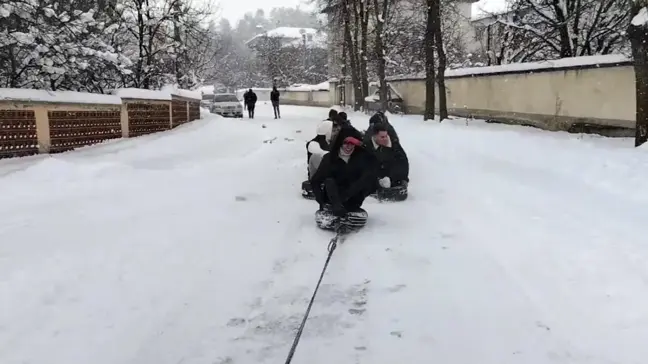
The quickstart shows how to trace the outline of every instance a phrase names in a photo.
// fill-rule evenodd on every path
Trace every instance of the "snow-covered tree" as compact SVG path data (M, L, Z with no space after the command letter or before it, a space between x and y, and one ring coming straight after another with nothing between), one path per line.
M507 55L502 62L528 61L624 52L629 48L625 34L629 19L628 10L629 0L513 0L509 14L505 16L500 15L496 19L503 27L498 30L498 37L503 40L505 48L502 52Z
M103 75L97 74L96 70L105 70L114 75L127 75L129 71L130 61L104 40L115 30L107 27L105 23L97 19L97 10L90 1L69 0L65 2L49 0L14 0L0 2L0 83L1 87L87 90L96 91L102 89Z

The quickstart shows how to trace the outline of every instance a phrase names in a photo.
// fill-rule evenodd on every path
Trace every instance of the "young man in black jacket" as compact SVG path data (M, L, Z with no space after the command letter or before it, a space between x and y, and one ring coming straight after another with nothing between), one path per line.
M244 105L248 112L249 118L254 118L254 116L255 106L257 101L257 97L256 92L255 94L251 88L244 94Z
M367 213L362 207L364 200L375 191L377 174L377 163L374 155L362 147L362 143L356 134L354 129L349 127L342 127L334 141L329 152L323 158L315 174L309 179L316 199L319 204L319 209L316 214L316 221L319 227L324 229L347 228L359 228L365 225L368 217Z
M273 108L275 119L281 118L280 117L279 104L279 100L280 94L275 85L273 88L270 94L270 98Z
M391 139L388 126L382 123L373 124L372 135L366 135L370 137L365 142L365 147L375 155L378 162L378 182L381 188L389 188L399 186L406 186L409 181L409 162L406 154L400 143Z
M393 126L389 122L387 116L383 113L379 111L372 116L369 121L369 126L365 133L364 140L363 140L366 145L370 144L370 139L375 133L374 129L376 125L380 124L387 128L388 133L390 138L393 143L398 143L399 139L397 134Z

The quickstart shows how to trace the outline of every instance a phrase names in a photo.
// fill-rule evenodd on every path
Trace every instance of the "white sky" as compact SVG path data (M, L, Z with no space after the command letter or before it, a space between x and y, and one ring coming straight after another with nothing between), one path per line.
M473 15L472 13L473 18L477 17L481 17L481 14L485 13L487 14L500 13L506 10L508 5L506 0L480 0L476 3L473 3L472 8Z
M218 12L219 18L227 18L234 27L237 21L242 18L245 13L250 11L254 12L256 9L261 8L268 13L273 7L294 7L299 6L304 9L312 10L312 6L307 3L307 0L197 0L195 1L208 3L215 7L217 6L219 10ZM473 12L477 12L484 11L490 13L496 13L505 10L506 6L506 0L480 0L473 5Z
M301 8L310 10L312 7L302 0L201 0L210 4L214 7L218 6L220 18L227 18L234 27L239 19L241 19L246 12L254 12L259 8L263 9L268 14L271 9L275 7L295 7L299 5Z

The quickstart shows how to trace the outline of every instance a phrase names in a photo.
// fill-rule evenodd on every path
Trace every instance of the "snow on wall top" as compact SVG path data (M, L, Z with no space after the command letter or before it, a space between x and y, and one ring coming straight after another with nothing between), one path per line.
M456 77L493 74L510 73L533 73L533 71L554 69L556 70L579 67L586 68L596 68L602 65L607 65L622 64L632 61L623 54L612 54L610 55L603 55L575 57L544 61L540 62L518 63L494 66L465 68L446 70L445 77ZM388 80L419 79L424 79L426 75L420 74L415 75L407 75L388 77Z
M37 102L60 103L83 104L99 104L120 105L122 102L120 97L114 95L94 94L81 92L67 91L55 91L27 89L0 88L0 101L26 101Z
M136 99L157 100L168 101L172 98L169 92L162 91L141 89L131 88L122 88L124 89L119 89L114 92L115 95L123 99Z

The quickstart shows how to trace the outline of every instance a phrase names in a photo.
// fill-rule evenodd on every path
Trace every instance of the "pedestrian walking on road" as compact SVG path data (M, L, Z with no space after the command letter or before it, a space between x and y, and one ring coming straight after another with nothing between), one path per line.
M280 94L276 86L273 86L273 89L270 94L270 97L274 112L275 119L281 118L280 115L279 104L279 100Z

